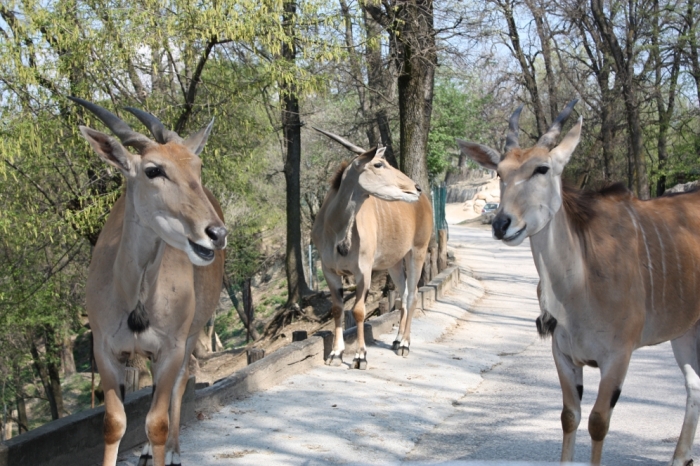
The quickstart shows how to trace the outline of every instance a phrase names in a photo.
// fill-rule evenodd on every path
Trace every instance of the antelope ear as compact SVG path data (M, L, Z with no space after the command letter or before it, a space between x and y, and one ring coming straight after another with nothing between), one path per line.
M367 151L356 157L354 164L358 167L367 163L371 161L377 155L380 150L383 155L385 148L379 148L375 147Z
M79 128L83 136L90 144L94 150L104 161L118 169L126 176L131 173L133 155L118 141L114 138L106 134L81 125Z
M195 133L189 136L183 143L186 147L192 151L195 155L199 155L202 151L207 141L213 127L214 119L213 118L209 124L206 127Z
M474 161L483 167L492 170L496 170L498 164L501 160L501 156L499 152L487 146L458 139L456 141L462 154Z
M560 175L580 141L582 126L582 115L578 120L578 121L569 131L558 146L557 146L550 151L550 155L555 173Z

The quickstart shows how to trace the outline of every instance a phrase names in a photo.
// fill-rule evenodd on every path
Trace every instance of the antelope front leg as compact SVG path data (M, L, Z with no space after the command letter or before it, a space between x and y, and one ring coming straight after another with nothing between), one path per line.
M178 374L173 391L170 406L170 425L168 441L166 447L166 466L181 466L181 456L179 440L180 423L182 400L186 388L189 375L189 360L198 337L198 335L188 337L183 363Z
M113 466L117 463L119 444L126 430L127 421L123 403L123 399L125 387L124 382L124 364L106 354L95 346L95 359L101 379L105 397L104 433L105 449L103 461L103 466ZM96 335L94 341L99 341Z
M364 335L365 303L371 282L371 269L368 273L364 273L356 275L356 294L355 303L353 309L353 313L357 326L357 347L352 366L354 369L367 370L366 345Z
M152 403L146 418L146 431L150 446L149 452L145 449L139 464L147 464L147 456L152 455L154 466L165 466L166 452L166 443L168 439L170 428L170 419L169 412L172 394L175 389L175 383L183 363L186 348L165 348L162 354L166 355L164 360L154 363L153 377L154 391Z
M343 309L343 289L342 278L324 266L322 266L323 273L330 290L332 305L332 314L334 318L335 328L333 348L325 363L326 365L337 366L342 365L342 358L345 347L344 344L342 323Z
M588 429L592 440L591 465L600 465L604 440L607 434L613 409L618 401L629 364L632 350L622 349L620 353L611 355L611 359L600 364L601 378L597 397L589 418Z
M561 419L563 434L563 440L561 456L561 462L573 462L574 456L576 434L581 418L581 400L583 392L583 369L574 365L570 357L562 353L557 342L556 334L552 338L552 351L560 382L563 398L563 407L561 415Z
M700 405L700 377L698 377L698 358L697 351L698 347L696 336L697 327L694 327L681 337L672 341L672 346L676 360L684 375L687 394L687 399L684 420L681 432L673 457L672 466L686 466L694 464L691 458L692 446L696 431L698 421Z

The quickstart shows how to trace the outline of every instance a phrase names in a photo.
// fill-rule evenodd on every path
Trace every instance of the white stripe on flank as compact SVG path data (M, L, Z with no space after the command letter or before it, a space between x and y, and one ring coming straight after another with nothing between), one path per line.
M679 286L680 299L681 303L684 302L683 277L681 266L680 258L677 246L673 240L673 237L666 222L662 222L666 230L667 234L671 240L671 244L674 250L678 272L678 276L676 281L678 282Z
M641 231L643 240L645 247L647 256L650 281L651 301L651 310L654 311L655 295L654 290L653 271L653 267L651 262L651 258L645 232L641 224L637 221L637 217L635 212L627 206L625 205L625 209L627 210L631 217L634 225L638 232ZM640 274L643 281L643 276L640 268Z
M666 294L665 296L666 288L666 275L665 252L665 248L664 243L659 233L656 223L654 223L654 229L656 233L659 243L661 249L662 269L663 277L662 300L662 305L666 303Z

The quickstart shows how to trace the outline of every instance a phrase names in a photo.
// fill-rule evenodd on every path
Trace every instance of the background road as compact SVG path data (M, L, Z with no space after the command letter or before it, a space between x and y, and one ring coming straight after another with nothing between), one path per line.
M473 278L467 277L448 297L414 320L410 357L400 358L389 349L395 334L382 335L368 353L369 371L358 371L343 367L320 367L286 380L283 384L241 400L186 427L181 434L183 463L196 466L231 464L253 465L380 464L490 460L496 464L508 461L555 462L559 460L561 395L548 341L538 338L534 323L539 311L535 290L537 278L527 241L514 249L493 240L487 229L450 225L450 243L459 265L468 268ZM636 352L613 417L603 456L605 465L668 465L681 427L685 402L684 381L673 357L669 343ZM583 418L579 429L576 461L586 462L589 458L590 440L586 429L599 378L596 369L584 369ZM136 456L126 456L121 465L135 464ZM347 348L347 362L352 358L352 348Z

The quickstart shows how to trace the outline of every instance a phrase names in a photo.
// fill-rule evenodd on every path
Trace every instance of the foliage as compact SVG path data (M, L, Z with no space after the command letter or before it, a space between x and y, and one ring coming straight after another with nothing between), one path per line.
M472 140L482 140L488 123L484 117L484 109L491 99L489 95L481 96L468 91L470 82L463 80L458 81L448 76L444 76L437 79L435 86L431 127L428 143L428 168L431 181L435 181L439 175L444 173L451 165L456 153L455 138L466 138Z

